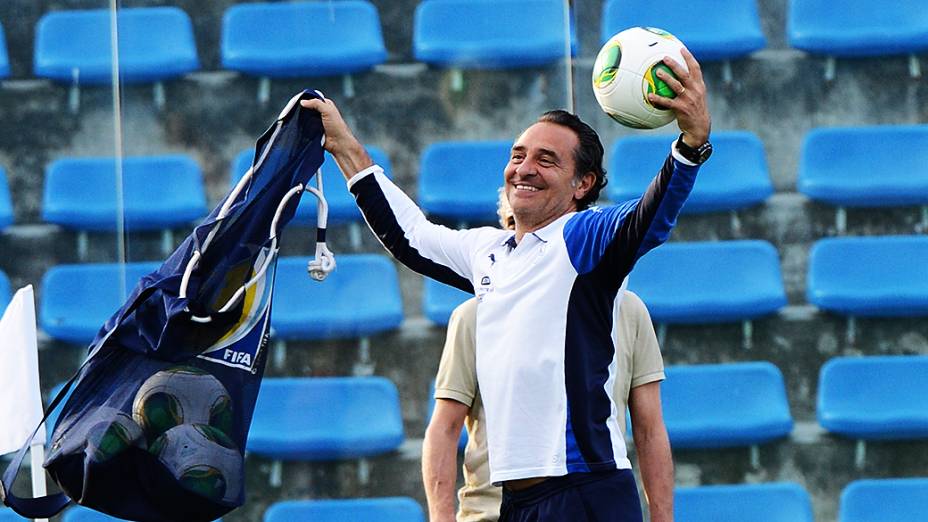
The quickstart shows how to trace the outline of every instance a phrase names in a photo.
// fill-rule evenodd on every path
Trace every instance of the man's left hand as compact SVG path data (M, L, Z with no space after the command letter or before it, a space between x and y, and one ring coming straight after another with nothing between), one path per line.
M680 64L670 57L665 57L663 61L671 70L676 78L661 70L656 71L657 76L669 86L677 96L673 98L669 98L652 93L648 95L648 100L655 106L674 111L680 129L683 133L683 142L693 148L697 148L708 141L711 126L711 122L706 99L706 88L700 66L688 49L682 48L681 53L686 63L687 69L683 68Z

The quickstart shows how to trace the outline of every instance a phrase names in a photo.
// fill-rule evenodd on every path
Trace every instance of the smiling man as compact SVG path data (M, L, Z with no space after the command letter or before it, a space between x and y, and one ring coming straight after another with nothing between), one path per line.
M586 520L591 521L641 521L640 503L612 396L616 373L616 352L612 338L614 323L613 306L623 280L640 257L666 240L696 179L699 164L708 157L710 123L704 85L698 63L684 51L689 72L670 59L664 60L679 79L661 76L677 95L672 99L649 94L651 103L674 110L682 133L669 147L671 153L642 197L609 208L590 207L605 184L602 143L594 130L574 115L563 111L548 111L516 139L502 179L516 219L514 232L489 227L455 231L429 222L419 208L374 165L331 101L307 100L303 106L321 113L326 132L325 146L337 161L369 225L386 249L411 269L477 295L476 367L486 418L491 481L504 486L500 521Z

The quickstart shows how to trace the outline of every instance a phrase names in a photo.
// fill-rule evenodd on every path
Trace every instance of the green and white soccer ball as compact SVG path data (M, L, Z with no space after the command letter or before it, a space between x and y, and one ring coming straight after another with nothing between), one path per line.
M133 404L133 419L142 427L149 441L152 441L173 427L183 424L200 424L209 425L230 435L233 422L233 415L231 399L226 389L216 377L200 369L189 366L177 366L160 371L148 378L142 385L136 394Z
M78 423L65 434L56 433L54 439L56 441L52 448L52 455L70 455L82 453L93 462L106 463L132 446L145 450L147 446L142 429L129 415L115 408L107 406L102 406L80 413L83 418L92 418L88 421ZM62 426L73 426L70 422Z
M230 439L220 430L204 424L182 424L168 430L154 441L149 449L172 474L185 489L216 502L232 503L237 500L241 492L243 471L243 456Z
M676 117L672 111L659 108L651 104L647 97L650 92L671 98L676 94L655 73L659 68L675 77L670 69L662 61L665 56L669 56L687 69L681 53L684 44L671 34L660 29L645 27L633 27L616 34L606 42L599 52L593 67L592 84L595 97L600 106L611 118L625 126L641 129L651 129L664 126Z

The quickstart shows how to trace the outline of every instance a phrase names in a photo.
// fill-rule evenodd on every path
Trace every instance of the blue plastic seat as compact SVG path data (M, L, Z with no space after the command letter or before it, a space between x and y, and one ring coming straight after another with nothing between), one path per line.
M928 125L894 126L881 126L813 129L804 139L799 167L798 186L799 191L814 200L837 206L864 207L928 205L928 174L924 167L928 162Z
M149 83L177 77L200 68L190 17L181 9L174 7L137 7L118 9L120 81L127 83ZM34 72L36 76L70 83L93 84L110 84L112 77L111 15L108 9L52 11L42 16L37 26L35 43Z
M666 379L662 385L662 400L664 419L673 448L713 448L757 445L790 435L793 427L783 377L779 369L769 362L749 362L706 365L672 366L666 369Z
M838 522L908 522L923 519L928 509L928 478L907 478L905 479L868 479L854 481L847 486L842 493L840 501Z
M394 384L384 377L326 377L322 378L267 378L262 382L247 443L248 451L274 459L285 460L331 460L369 457L397 449L404 440L403 424L398 393Z
M201 170L194 160L182 155L158 156L125 158L123 162L123 195L122 208L126 228L132 230L156 230L186 225L207 215L206 199ZM114 158L68 158L55 161L47 166L42 214L45 221L80 230L116 230L119 209L116 184L116 162Z
M563 1L555 0L424 0L416 7L413 37L413 51L416 59L434 66L485 69L507 69L548 65L565 58L565 13ZM576 54L576 38L571 30L571 49Z
M674 488L674 509L676 519L687 522L814 522L811 501L809 495L800 485L792 483L770 483L766 484L748 484Z
M5 34L2 25L0 25L0 78L7 78L10 74L10 67L6 44Z
M607 0L604 4L601 26L601 42L604 43L615 34L630 27L639 26L656 27L667 31L678 37L698 59L708 61L732 59L747 55L765 47L766 41L762 30L755 0L699 0L687 2L656 3L643 0ZM693 23L693 13L698 13L699 23Z
M873 440L892 440L928 438L928 382L925 378L928 373L928 356L869 356L865 357L840 357L829 360L821 369L818 390L817 412L819 423L829 432L856 439Z
M290 522L298 520L321 522L425 522L425 517L421 507L414 499L403 497L389 497L385 498L342 499L334 500L296 500L276 502L269 507L264 516L264 522Z
M503 171L509 160L512 141L471 141L467 142L440 142L429 145L422 154L419 176L419 204L426 213L444 218L464 221L495 222L497 218L498 189L503 186Z
M777 251L769 242L757 240L679 243L668 243L650 252L638 261L629 277L629 289L637 293L647 305L655 322L664 323L710 323L743 321L774 313L786 305L786 300Z
M348 191L345 179L334 160L327 152L322 168L322 176L324 192L328 205L328 217L330 225L339 225L353 223L363 223L363 216L358 208L353 195ZM315 226L317 215L317 198L310 194L304 193L299 204L293 223L303 225ZM251 166L254 158L254 149L247 149L238 154L234 160L230 178L233 187ZM368 152L375 163L381 166L388 177L392 177L392 167L386 152L376 147L367 147ZM316 182L314 178L310 183L311 187L316 187Z
M14 216L11 198L5 170L0 166L0 231L13 223Z
M773 194L774 190L769 176L763 144L755 134L745 131L721 131L713 133L712 140L716 151L711 160L701 168L695 186L681 211L688 214L736 210L762 203ZM660 168L670 149L673 138L665 135L639 135L621 139L616 142L611 152L609 163L609 183L606 188L609 200L619 203L641 196Z
M12 509L7 508L3 506L0 506L0 522L21 522L30 520L17 515Z
M928 315L928 245L928 236L879 236L875 237L851 237L822 239L815 243L811 249L807 281L807 300L822 309L839 314L858 317L917 316Z
M423 297L423 313L429 320L438 325L443 326L447 325L451 315L454 309L461 304L474 296L458 289L438 282L430 278L425 278Z
M306 269L308 258L281 258L278 263L272 314L272 325L275 336L281 339L300 339L304 340L361 337L398 328L403 320L402 302L396 267L388 257L377 254L337 255L337 269L322 282L311 280Z
M12 297L10 281L4 272L0 270L0 315L1 317Z
M855 57L906 54L928 50L928 14L923 3L918 1L896 1L876 4L868 0L847 0L841 3L840 9L835 9L835 4L829 0L791 0L787 19L787 37L790 46L813 53L842 57Z
M54 339L77 344L89 344L108 318L121 307L125 299L142 277L157 269L160 264L153 262L125 264L124 286L119 283L124 265L112 264L59 265L51 268L43 275L39 308L39 323L42 330ZM125 296L120 291L122 286L126 289Z
M223 68L258 76L271 77L304 77L342 75L367 70L386 61L387 55L383 40L378 12L371 2L359 0L343 0L336 2L309 2L253 3L233 5L227 9L223 18L221 51Z

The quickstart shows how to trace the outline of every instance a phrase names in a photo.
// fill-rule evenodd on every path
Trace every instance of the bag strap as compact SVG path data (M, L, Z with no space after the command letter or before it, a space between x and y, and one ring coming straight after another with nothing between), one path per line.
M271 241L270 253L252 278L240 287L216 313L224 313L236 306L250 287L260 281L271 264L276 258L277 246L279 237L278 224L280 217L293 197L301 195L304 190L310 192L319 199L317 222L317 242L315 259L309 263L308 270L312 278L318 281L323 280L335 267L334 255L326 246L325 239L328 211L328 206L324 196L321 169L316 172L317 188L297 184L285 194L278 205L269 230L268 237ZM186 299L189 281L203 254L207 250L219 229L223 219L227 217L234 203L242 192L251 184L254 173L261 167L270 151L283 125L283 118L293 110L301 110L298 103L305 96L305 92L294 96L280 114L273 132L257 160L238 182L224 202L217 216L214 226L207 235L199 249L194 251L185 268L179 290L179 298ZM200 323L209 323L212 319L212 315L198 316L191 314L190 320ZM318 96L324 98L321 92L315 91ZM321 139L324 145L325 135Z

